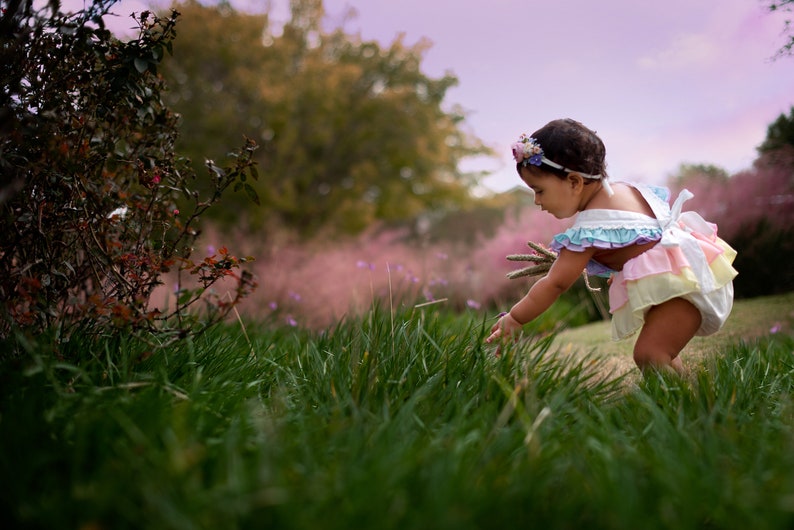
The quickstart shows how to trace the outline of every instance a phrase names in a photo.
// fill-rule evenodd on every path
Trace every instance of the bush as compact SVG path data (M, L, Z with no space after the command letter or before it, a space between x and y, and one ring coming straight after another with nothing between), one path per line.
M97 0L77 14L61 14L58 1L38 9L32 0L14 0L0 14L0 81L3 87L0 113L4 125L0 133L0 217L3 229L0 238L0 338L8 337L15 329L34 334L53 327L59 340L66 340L77 326L101 330L116 326L141 330L170 329L182 337L192 322L185 310L202 298L212 312L204 324L215 321L255 285L248 274L232 274L244 260L225 252L196 264L189 260L199 218L231 186L248 188L246 176L257 177L252 157L256 145L249 141L237 152L233 164L224 170L207 161L214 186L205 198L190 188L195 176L174 153L178 117L160 99L165 87L156 70L165 53L171 50L178 12L162 18L145 11L135 18L139 31L138 37L122 43L103 27L102 19L113 0ZM163 274L171 270L199 277L196 289L181 293L170 312L149 307L149 297ZM236 294L229 303L203 298L207 288L219 279L231 275L238 277Z
M257 277L269 279L268 284L243 302L237 309L251 320L283 322L319 330L333 325L345 316L359 316L366 313L373 303L381 303L392 308L422 304L438 304L447 309L462 313L482 312L491 316L510 307L527 292L534 280L530 278L507 279L506 274L527 264L508 261L506 255L530 252L527 241L547 244L553 235L564 229L566 224L532 206L505 215L505 221L490 234L470 232L470 241L464 242L455 237L411 233L408 228L373 227L371 231L354 237L299 239L272 229L262 238L251 237L245 230L221 232L208 226L201 237L201 245L210 256L225 238L234 238L246 253L257 256L257 262L250 267ZM563 297L562 303L571 310L557 315L558 320L573 325L608 317L605 280L590 278L591 283L602 288L601 293L591 293L580 280ZM153 300L165 300L176 286L163 286L153 295Z
M785 293L794 291L794 271L791 266L791 261L794 257L794 228L777 226L774 221L764 217L757 222L746 226L733 237L731 243L740 250L733 266L741 273L734 282L736 298L743 298Z

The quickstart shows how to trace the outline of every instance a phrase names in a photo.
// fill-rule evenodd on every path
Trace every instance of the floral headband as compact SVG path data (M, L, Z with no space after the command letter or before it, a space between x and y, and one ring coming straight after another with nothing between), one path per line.
M543 149L535 138L522 134L519 138L518 142L512 144L512 153L515 161L525 167L528 165L540 166L544 164L556 169L571 173L575 172L584 178L594 180L601 180L604 188L608 195L612 196L614 193L607 179L601 175L593 175L584 173L567 168L545 157Z

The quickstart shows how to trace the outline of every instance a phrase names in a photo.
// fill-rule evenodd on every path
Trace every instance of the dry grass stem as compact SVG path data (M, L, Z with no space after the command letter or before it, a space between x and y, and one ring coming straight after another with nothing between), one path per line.
M529 241L528 246L536 252L533 254L512 254L505 257L510 261L528 261L536 264L527 267L509 272L506 276L509 279L515 279L528 276L539 276L547 274L557 257L557 254L539 244ZM589 281L589 277L586 271L583 271L583 276L587 289L594 292L600 291L602 289L592 287Z

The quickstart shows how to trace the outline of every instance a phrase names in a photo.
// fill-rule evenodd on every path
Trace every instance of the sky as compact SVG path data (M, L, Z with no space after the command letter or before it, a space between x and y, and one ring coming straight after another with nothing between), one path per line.
M596 130L606 144L608 171L613 180L630 180L661 184L683 164L713 164L734 173L750 167L769 124L794 106L794 57L772 58L786 40L783 30L786 13L768 13L765 0L671 0L651 2L628 0L324 0L329 27L342 26L347 32L388 46L401 35L408 46L426 39L430 44L422 62L423 73L436 78L450 72L460 83L448 91L445 105L463 107L467 117L465 128L497 152L496 158L469 160L462 169L490 172L481 182L486 190L503 191L519 184L509 148L521 133L531 133L552 119L571 117ZM236 0L237 7L261 7L270 4L274 18L285 17L288 0ZM147 8L146 1L122 0L113 10L122 15Z

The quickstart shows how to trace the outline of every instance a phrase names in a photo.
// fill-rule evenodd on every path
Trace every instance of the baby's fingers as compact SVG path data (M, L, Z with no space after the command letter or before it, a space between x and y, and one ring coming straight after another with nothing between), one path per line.
M498 327L495 328L497 329L492 329L492 333L487 337L485 341L486 343L490 343L500 338L502 334L502 329Z

